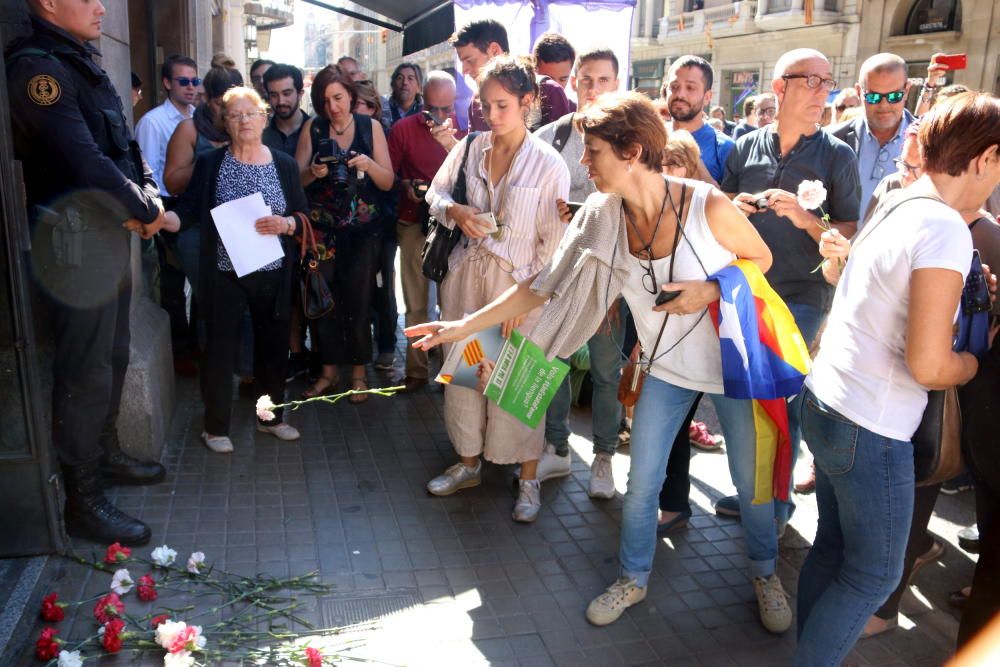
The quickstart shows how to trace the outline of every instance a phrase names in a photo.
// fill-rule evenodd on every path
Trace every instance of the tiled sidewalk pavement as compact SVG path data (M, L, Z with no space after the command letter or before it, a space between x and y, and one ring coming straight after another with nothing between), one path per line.
M711 514L711 500L732 490L722 454L697 454L692 461L694 515L689 530L660 544L648 598L607 629L591 627L582 616L587 602L615 577L620 512L628 462L627 449L614 460L619 495L611 501L593 501L585 495L591 457L589 440L574 435L574 475L543 485L543 514L533 526L512 523L512 470L488 465L483 486L448 498L430 497L424 483L455 460L441 421L442 395L437 390L386 399L374 397L363 405L310 406L289 416L304 435L300 443L282 443L254 431L252 400L234 404L234 452L230 457L210 453L200 442L201 408L196 382L182 380L167 451L168 481L156 487L115 491L120 506L151 523L155 546L166 542L182 556L197 548L218 566L238 573L299 574L315 569L337 589L326 601L304 614L316 624L334 624L383 617L356 654L396 664L453 665L786 665L793 649L793 631L779 638L765 632L757 621L739 524ZM935 666L946 660L958 622L947 612L934 610L909 594L902 630L860 644L848 664ZM36 596L55 589L68 601L100 593L108 578L52 558ZM971 574L971 561L951 547L943 564L928 567L918 578L921 592L941 610L947 590L958 588ZM798 571L815 523L815 506L808 496L799 500L800 507L782 547L781 575L792 592ZM970 496L942 499L937 508L958 525L969 520ZM62 636L84 636L93 630L89 605L63 623ZM574 432L589 433L589 412L574 414ZM35 664L28 646L19 664ZM134 664L119 657L100 664ZM939 531L954 541L953 527ZM161 664L150 656L137 664Z

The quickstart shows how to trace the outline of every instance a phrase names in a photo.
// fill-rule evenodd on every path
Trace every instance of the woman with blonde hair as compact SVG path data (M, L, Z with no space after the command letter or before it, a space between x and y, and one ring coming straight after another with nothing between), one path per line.
M198 158L189 184L174 210L165 215L173 228L187 229L197 225L200 230L200 290L207 328L207 341L201 375L201 391L205 405L204 444L215 453L231 453L234 446L229 436L232 406L232 378L240 323L245 309L249 307L253 324L256 378L261 394L268 394L275 403L283 403L289 338L292 279L298 252L292 236L302 232L294 214L305 214L307 206L296 162L284 153L270 151L261 141L268 117L268 107L254 89L235 86L222 95L219 118L231 142ZM252 222L257 234L278 236L284 253L281 258L242 276L237 276L232 259L219 236L210 211L216 206L254 194L260 194L271 213ZM280 408L271 421L257 420L257 430L284 440L298 440L298 430L283 421Z

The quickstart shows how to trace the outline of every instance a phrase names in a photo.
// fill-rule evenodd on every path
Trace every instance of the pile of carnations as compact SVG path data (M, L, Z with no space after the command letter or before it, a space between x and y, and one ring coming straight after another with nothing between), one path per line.
M36 659L60 667L80 667L90 660L96 664L104 654L130 653L162 656L164 667L188 667L230 662L264 665L319 667L333 665L341 650L353 647L357 641L341 641L339 629L318 629L297 615L304 594L318 596L330 592L330 587L318 580L315 572L282 580L259 575L248 578L210 567L203 552L192 552L182 567L177 562L177 552L165 545L153 549L148 559L133 555L132 550L117 543L110 545L102 558L85 559L73 554L69 558L111 576L106 593L88 600L62 602L54 591L43 598L39 618L48 625L63 622L66 608L94 602L93 612L94 630L90 636L74 640L60 638L56 625L44 626L35 643ZM192 604L181 608L157 607L160 590L195 597L214 596L218 603L198 613ZM151 570L135 579L127 568ZM293 625L304 627L303 631L291 631Z

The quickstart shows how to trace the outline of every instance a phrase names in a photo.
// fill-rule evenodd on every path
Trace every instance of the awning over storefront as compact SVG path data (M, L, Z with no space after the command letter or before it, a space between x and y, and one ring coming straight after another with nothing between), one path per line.
M331 1L315 0L303 0L304 2L363 20L377 26L403 33L404 40L403 49L404 56L447 40L454 31L454 8L451 0L355 0L356 4L386 17L389 21L363 15L334 5Z

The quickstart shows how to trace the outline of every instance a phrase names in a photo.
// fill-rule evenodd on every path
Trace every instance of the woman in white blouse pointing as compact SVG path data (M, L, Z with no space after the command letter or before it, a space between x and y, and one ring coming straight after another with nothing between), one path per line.
M561 218L556 199L568 199L570 177L564 161L551 146L528 133L525 119L537 98L537 86L532 65L511 57L498 57L482 70L478 83L483 112L491 130L465 140L453 149L431 184L427 197L431 214L449 227L459 226L466 237L450 256L449 272L441 286L442 320L458 319L485 306L513 286L538 273L551 259L567 226ZM445 420L448 434L461 460L428 483L427 488L434 495L449 495L461 489L481 484L481 456L496 464L521 464L519 494L513 512L514 521L534 522L540 509L540 492L535 470L544 446L544 422L532 430L485 399L481 393L460 386L445 387ZM456 204L451 197L465 149L469 148L466 169L467 205ZM515 328L529 333L541 309L502 324L505 337ZM483 213L492 213L498 227L495 233L482 221Z

